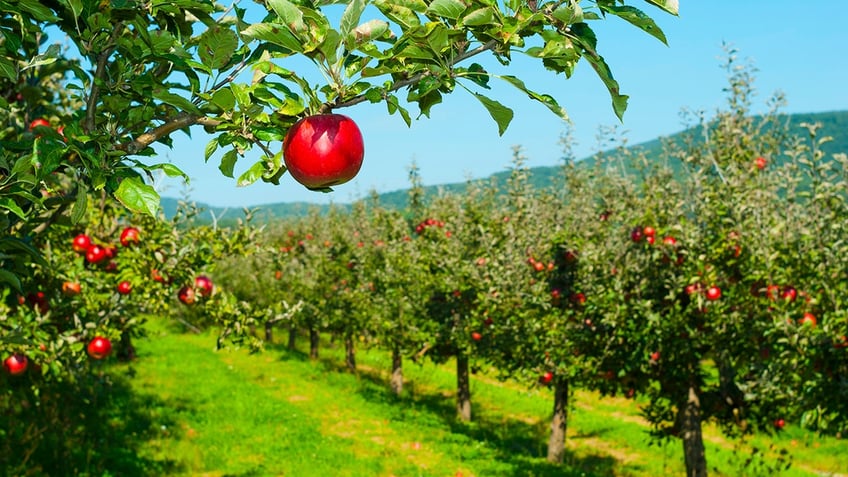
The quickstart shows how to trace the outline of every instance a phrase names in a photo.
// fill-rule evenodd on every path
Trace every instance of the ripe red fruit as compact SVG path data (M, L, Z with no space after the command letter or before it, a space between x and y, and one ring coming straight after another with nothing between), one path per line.
M549 371L547 371L539 379L540 383L545 384L549 384L553 379L553 373Z
M782 430L785 426L785 421L783 418L779 418L774 421L773 426L774 424L775 429L780 430Z
M140 241L140 231L136 228L131 226L123 229L120 235L120 242L122 246L126 247L131 245Z
M157 269L151 269L151 279L156 282L162 283L166 282L164 278Z
M62 283L62 291L64 295L69 296L74 296L80 294L81 290L81 284L77 282L71 282L67 281Z
M29 130L32 131L36 128L39 127L50 127L50 125L48 121L47 120L42 118L39 118L32 121L29 126Z
M472 332L471 336L474 341L479 341L482 339L482 335L478 332Z
M194 289L187 285L182 287L178 291L178 299L186 305L192 305L195 301L196 297Z
M281 280L282 278L282 271L278 270L276 271L275 272L275 279L277 280Z
M706 291L706 298L709 300L713 301L717 300L722 297L721 296L721 290L720 288L716 286L711 286L713 287L709 287Z
M756 167L760 170L762 170L766 167L767 163L767 160L763 157L761 156L756 158L754 162Z
M85 253L92 244L91 238L85 234L79 234L73 239L72 246L73 250L79 253Z
M131 293L132 287L131 283L128 281L121 281L117 286L117 292L123 295L127 295Z
M213 284L212 280L208 277L204 275L201 275L195 278L195 287L200 295L204 297L208 297L212 293L213 289Z
M580 292L575 292L577 293L573 293L570 297L570 300L574 303L580 305L584 305L586 301L586 297L584 293Z
M533 263L534 270L538 272L544 271L546 267L546 265L542 262L537 261Z
M669 246L674 246L678 243L677 242L675 238L671 236L667 236L663 238L663 244Z
M4 367L10 375L18 375L23 374L26 370L28 366L28 359L22 354L17 353L8 357L4 362Z
M795 301L795 300L797 296L797 291L794 287L788 286L784 288L783 293L782 295L785 301L791 302Z
M632 241L635 242L639 242L643 239L644 235L642 227L637 226L637 227L632 228L630 236Z
M805 312L803 316L799 321L799 324L804 325L808 325L811 327L815 327L817 323L816 316L809 312Z
M651 361L656 362L658 362L660 359L660 352L658 351L654 351L656 352L651 353L650 357Z
M99 263L108 258L108 252L106 248L99 245L91 245L88 249L85 254L85 258L88 263L95 264Z
M110 340L104 337L97 336L88 343L87 348L87 352L90 357L98 360L106 358L110 354L112 347Z
M643 232L644 236L649 237L655 237L656 231L653 227L649 226L647 226L643 228Z
M288 131L283 143L283 157L288 171L296 181L310 189L321 189L345 183L354 178L361 168L364 156L364 145L361 133L355 122L347 116L336 114L322 114L303 118L296 122Z

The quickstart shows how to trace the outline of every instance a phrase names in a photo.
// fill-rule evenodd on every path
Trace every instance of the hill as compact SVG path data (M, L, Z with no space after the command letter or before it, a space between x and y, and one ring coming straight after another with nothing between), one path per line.
M819 137L829 136L834 139L821 148L827 157L839 152L848 152L848 111L831 111L827 112L790 114L786 116L790 132L803 136L807 132L800 126L804 123L820 123ZM256 220L262 221L305 216L313 209L323 214L332 206L305 202L286 202L254 207ZM650 161L660 160L664 141L678 142L692 130L684 130L664 138L658 138L626 148L634 155L642 154ZM198 219L204 222L216 220L221 224L227 224L244 217L244 209L213 207L197 202L196 207L204 210ZM552 186L553 180L559 173L558 165L529 168L530 182L536 189L542 189ZM389 208L404 208L407 200L407 189L402 189L379 194L379 202ZM468 185L463 182L425 187L425 195L436 195L439 191L448 192L460 192ZM162 198L163 211L167 217L172 217L176 212L179 200L171 198ZM504 171L476 181L483 182L495 181L500 186L505 185L510 172ZM594 164L595 157L591 156L577 161L581 165L590 166ZM350 207L351 204L336 204L335 207ZM605 155L616 153L611 150L601 153Z

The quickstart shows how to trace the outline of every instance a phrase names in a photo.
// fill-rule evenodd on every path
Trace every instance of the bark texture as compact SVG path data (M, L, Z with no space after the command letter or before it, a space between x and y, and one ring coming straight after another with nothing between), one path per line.
M551 432L548 445L547 461L555 463L562 463L564 457L567 426L569 391L569 382L565 379L556 379L554 390L554 401L553 414L551 424Z
M355 346L354 341L352 336L346 335L344 339L345 353L345 363L348 369L352 372L356 372Z
M698 386L690 384L688 388L688 395L684 405L679 410L679 417L683 439L686 473L687 477L707 477L707 465L705 455L705 450L703 441L700 399Z
M392 366L390 384L392 391L395 395L400 396L403 390L403 381L402 356L398 348L394 348L392 352Z
M309 328L310 344L310 359L316 360L319 356L319 335L318 331L314 328Z
M459 419L466 422L471 421L471 400L470 385L469 362L468 358L464 353L459 352L456 357L457 393L457 411Z

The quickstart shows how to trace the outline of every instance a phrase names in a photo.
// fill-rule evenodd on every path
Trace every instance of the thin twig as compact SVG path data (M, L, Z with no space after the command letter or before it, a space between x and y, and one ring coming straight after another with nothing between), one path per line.
M91 91L86 106L85 131L90 132L94 129L95 123L96 105L99 97L100 89L98 82L104 80L106 65L110 56L116 47L117 38L123 33L123 22L118 22L113 31L108 44L100 54L98 58L96 67L92 82Z

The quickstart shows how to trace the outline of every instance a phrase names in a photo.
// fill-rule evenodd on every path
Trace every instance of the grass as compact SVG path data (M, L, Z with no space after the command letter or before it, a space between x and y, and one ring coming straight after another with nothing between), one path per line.
M647 476L683 473L681 445L676 441L666 445L651 444L636 404L631 400L598 397L578 390L570 417L566 463L560 466L545 462L551 396L547 390L528 390L512 383L502 383L478 373L472 381L473 423L459 423L454 417L454 375L450 366L406 364L406 388L402 398L388 392L389 356L379 352L359 352L357 375L342 370L343 349L322 348L322 359L312 363L305 354L273 345L260 355L238 350L215 351L214 334L191 335L170 331L161 321L149 323L149 338L138 341L139 360L131 365L116 365L114 373L131 373L133 415L144 415L145 428L134 451L134 458L145 465L122 466L118 475L295 476ZM779 436L758 436L743 445L722 437L713 429L707 429L707 458L713 476L770 475L799 476L848 475L848 445L842 440L822 438L791 428ZM792 454L792 468L779 473L769 468L781 448ZM745 466L753 446L762 450L765 457Z

